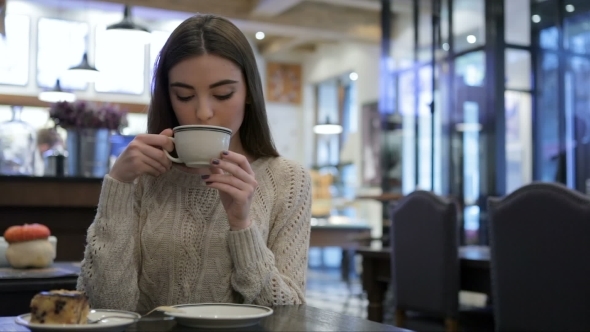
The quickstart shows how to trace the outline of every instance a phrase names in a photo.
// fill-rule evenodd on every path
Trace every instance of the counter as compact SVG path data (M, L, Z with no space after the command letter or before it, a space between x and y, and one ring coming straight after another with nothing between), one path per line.
M53 235L58 239L56 261L80 261L83 257L86 233L95 216L103 178L54 177L0 176L0 233L4 232L9 226L27 223L42 223L49 227Z

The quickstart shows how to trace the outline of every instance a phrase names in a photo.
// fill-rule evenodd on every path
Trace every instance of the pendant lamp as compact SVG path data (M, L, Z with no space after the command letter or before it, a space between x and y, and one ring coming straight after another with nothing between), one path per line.
M76 66L69 68L65 74L69 78L80 80L88 82L92 82L96 81L96 80L99 75L99 71L93 66L89 64L87 52L85 52L82 59L81 63Z
M106 28L109 37L121 42L126 43L137 41L144 43L148 43L150 40L150 31L146 28L134 22L133 21L131 15L131 8L129 5L125 5L124 10L124 15L123 20L117 23L110 25Z
M46 91L41 92L38 96L39 100L47 102L52 103L63 101L72 102L76 100L76 96L73 93L62 90L59 79L57 79L56 84L52 90Z
M326 122L323 124L318 124L313 127L314 133L324 135L336 134L340 134L343 130L342 126L335 124L330 123L329 117L327 117Z

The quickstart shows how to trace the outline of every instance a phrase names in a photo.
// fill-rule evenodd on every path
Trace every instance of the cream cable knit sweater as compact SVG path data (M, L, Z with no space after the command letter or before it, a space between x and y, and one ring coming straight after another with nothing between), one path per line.
M186 173L174 168L159 177L143 176L133 184L119 182L107 175L104 179L96 217L88 232L86 249L77 289L87 293L92 307L144 312L160 305L213 302L222 303L251 303L265 305L281 305L305 303L305 288L310 228L311 187L309 173L299 165L282 157L274 158L260 158L251 164L259 185L252 202L250 214L252 225L244 230L230 231L226 215L216 190L205 186L198 175Z

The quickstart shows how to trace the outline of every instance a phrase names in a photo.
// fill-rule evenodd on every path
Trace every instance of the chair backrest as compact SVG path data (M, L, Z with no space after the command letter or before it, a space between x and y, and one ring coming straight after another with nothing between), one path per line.
M390 233L392 253L391 258L393 295L396 308L404 310L414 310L444 317L456 317L458 313L459 274L457 209L455 205L445 199L427 191L415 191L405 197L395 205L391 207L391 222Z
M489 209L492 287L496 328L503 331L590 331L590 199L560 184L548 183L533 183L520 188L504 198L489 198Z

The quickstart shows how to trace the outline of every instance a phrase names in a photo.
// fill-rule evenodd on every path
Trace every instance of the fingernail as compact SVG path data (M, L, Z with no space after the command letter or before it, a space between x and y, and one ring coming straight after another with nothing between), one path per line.
M212 162L212 164L217 165L219 165L220 161L217 159L213 159Z
M201 178L204 180L209 178L211 176L209 175L201 175Z
M207 185L211 185L213 183L209 181L204 183Z
M228 155L229 153L229 151L223 151L222 154L224 155Z

